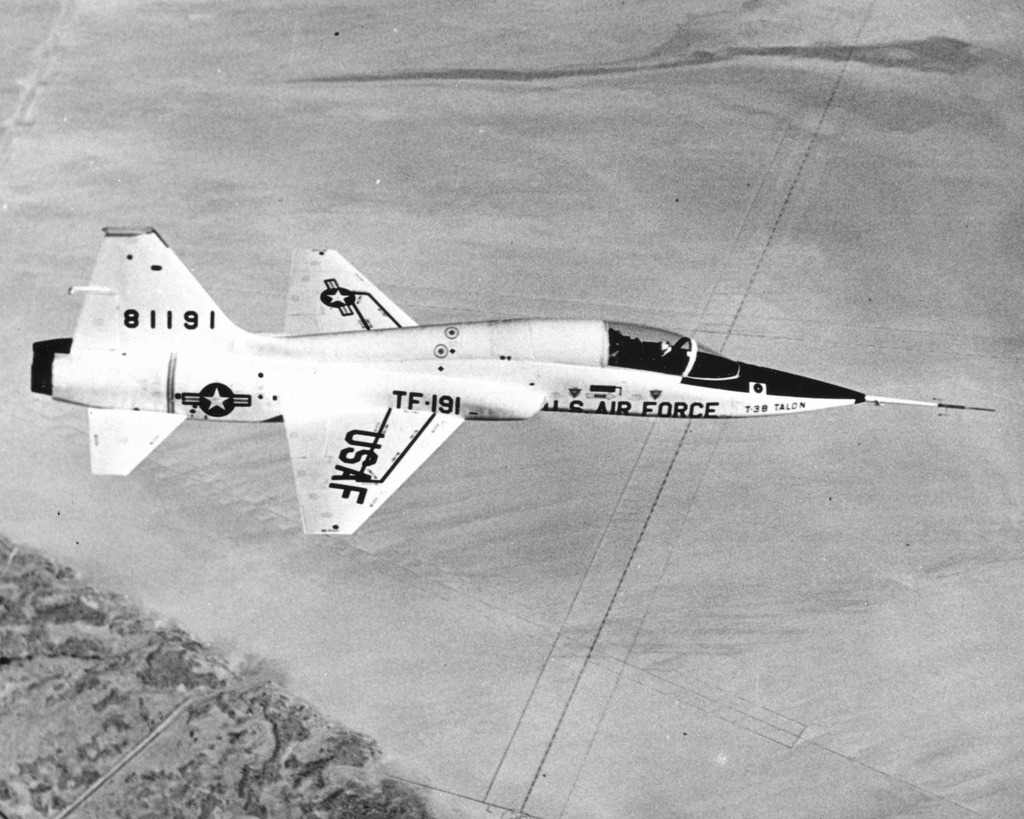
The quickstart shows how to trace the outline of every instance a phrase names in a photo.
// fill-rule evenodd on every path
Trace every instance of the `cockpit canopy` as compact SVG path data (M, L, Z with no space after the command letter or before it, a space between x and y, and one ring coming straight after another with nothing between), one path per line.
M739 364L702 347L689 338L670 331L639 325L608 322L608 366L654 371L696 380L719 380L735 378L739 373Z
M681 375L689 366L693 343L690 339L672 332L644 326L608 322L608 366L647 370L677 375Z

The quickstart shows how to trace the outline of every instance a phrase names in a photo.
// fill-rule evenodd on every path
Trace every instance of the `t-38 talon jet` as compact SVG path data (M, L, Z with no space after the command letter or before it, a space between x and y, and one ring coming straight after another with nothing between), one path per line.
M107 229L90 285L70 288L86 297L73 337L35 342L31 376L32 391L88 408L91 466L94 474L127 475L184 420L284 422L306 533L351 534L466 420L528 419L542 410L672 419L755 417L820 410L865 402L963 408L958 405L873 396L813 379L725 358L673 332L600 320L516 320L452 323L421 327L334 250L302 250L294 252L285 336L254 334L239 329L222 312L154 229Z

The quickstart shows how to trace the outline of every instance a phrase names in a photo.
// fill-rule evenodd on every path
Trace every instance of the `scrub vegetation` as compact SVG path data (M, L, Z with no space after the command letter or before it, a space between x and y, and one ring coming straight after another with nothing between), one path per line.
M264 664L249 662L237 670L176 627L159 626L121 598L89 588L69 570L0 539L0 760L0 816L29 817L65 815L119 817L305 816L428 817L424 802L408 785L381 774L379 749L369 737L332 725L313 709L284 693Z

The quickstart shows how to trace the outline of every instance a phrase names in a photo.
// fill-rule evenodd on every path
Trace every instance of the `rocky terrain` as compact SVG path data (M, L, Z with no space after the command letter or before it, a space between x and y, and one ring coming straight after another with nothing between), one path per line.
M293 700L253 662L236 669L177 628L160 625L121 598L89 588L69 570L0 538L0 815L7 817L65 816L140 817L312 816L423 817L429 815L422 799L408 786L381 774L378 747L366 736L332 725L306 704Z

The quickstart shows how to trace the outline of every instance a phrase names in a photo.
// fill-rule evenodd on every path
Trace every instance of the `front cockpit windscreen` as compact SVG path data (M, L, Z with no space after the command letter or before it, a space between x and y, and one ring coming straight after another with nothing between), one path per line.
M740 367L739 363L718 354L698 344L696 359L693 366L687 375L687 379L700 380L724 380L736 378L739 373Z
M608 322L608 366L647 370L680 376L689 368L691 352L694 348L693 342L688 338L669 331L645 326Z

